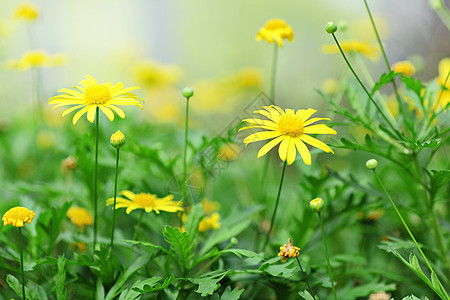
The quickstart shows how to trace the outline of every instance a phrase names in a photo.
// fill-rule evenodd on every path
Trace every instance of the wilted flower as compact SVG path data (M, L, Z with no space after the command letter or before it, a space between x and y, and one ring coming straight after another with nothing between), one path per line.
M224 161L230 161L234 160L238 158L241 151L240 147L238 145L230 143L228 143L221 146L218 151L217 156L218 159Z
M280 251L278 254L278 256L283 260L281 261L286 262L286 259L290 257L291 258L298 257L299 255L300 248L295 246L294 247L290 238L288 240L288 244L284 244L283 246L280 246Z
M284 20L275 18L266 22L265 27L260 28L256 36L257 41L263 40L263 39L270 43L277 43L279 47L283 47L283 39L287 39L290 43L294 37L294 32L291 26L288 25Z
M9 209L3 216L2 219L3 223L4 221L4 226L8 225L12 225L16 227L23 227L24 223L30 224L33 219L35 215L35 212L28 209L24 207L18 207L20 206Z
M69 155L68 157L64 159L61 163L61 171L63 174L67 174L70 170L74 170L77 166L77 162L75 158L73 156Z
M449 77L450 69L450 58L443 58L439 63L439 75L436 79L436 80L438 84L440 88L441 86L441 91L439 91L437 95L437 99L439 99L439 102L434 104L433 106L433 110L435 110L439 108L439 107L446 108L448 104L450 101L450 75Z

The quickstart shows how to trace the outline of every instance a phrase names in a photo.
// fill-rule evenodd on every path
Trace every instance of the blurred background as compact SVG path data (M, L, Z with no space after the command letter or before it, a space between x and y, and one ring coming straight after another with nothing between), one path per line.
M335 21L341 27L336 36L341 40L354 39L372 44L376 42L363 1L346 0L302 1L237 0L221 1L190 0L178 1L173 0L91 1L54 1L36 0L32 2L38 9L38 17L32 22L19 20L13 16L17 6L22 2L14 0L2 0L0 4L0 58L1 62L0 119L6 121L19 111L32 105L31 71L8 67L11 60L19 60L27 50L44 50L48 55L62 54L66 61L57 66L39 68L40 101L45 104L49 98L57 94L58 89L75 85L88 74L95 77L100 83L121 81L127 86L140 86L139 96L145 99L145 118L171 122L182 121L184 103L179 91L185 86L193 86L196 91L191 111L198 116L229 112L234 116L263 91L268 94L273 44L255 40L256 32L272 17L282 18L294 28L295 39L280 49L278 59L276 101L280 106L296 108L313 107L319 109L321 116L326 114L326 103L313 89L323 87L327 79L340 77L348 72L341 57L336 54L326 54L321 50L324 45L333 44L333 38L324 31L327 21ZM368 1L391 63L410 58L416 66L418 78L428 82L438 75L438 62L450 54L450 33L427 2L420 0ZM363 59L374 78L386 70L382 59ZM55 109L59 115L63 109Z

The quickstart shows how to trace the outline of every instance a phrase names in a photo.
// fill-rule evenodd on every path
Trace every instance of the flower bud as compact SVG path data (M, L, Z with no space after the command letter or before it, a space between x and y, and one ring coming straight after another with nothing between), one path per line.
M237 245L238 243L238 241L236 237L232 237L230 240L230 244L233 245Z
M375 170L377 167L377 160L375 159L369 159L366 163L366 167L371 170Z
M328 22L326 26L326 32L332 34L336 32L337 30L337 25L333 22Z
M310 201L310 206L312 210L318 213L320 212L324 205L324 201L320 198L316 198Z
M183 96L188 99L194 95L194 90L190 87L185 87L182 92Z
M117 130L111 137L110 142L111 146L117 149L120 149L125 143L125 137L121 131L119 130Z

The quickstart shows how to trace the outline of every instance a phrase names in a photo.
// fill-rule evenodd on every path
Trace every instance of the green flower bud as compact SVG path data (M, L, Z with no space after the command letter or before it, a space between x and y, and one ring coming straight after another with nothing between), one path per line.
M437 9L441 9L443 8L443 4L441 0L431 0L429 1L429 5L430 5L432 9L437 10Z
M326 26L326 29L327 33L333 34L334 33L337 31L337 25L333 22L328 22Z
M194 95L194 90L190 87L185 87L182 92L183 96L188 99Z
M111 136L110 141L111 146L117 149L120 149L125 143L125 137L121 131L119 130L118 130Z
M371 170L375 170L377 167L377 160L375 159L369 159L366 163L366 167Z
M232 237L230 240L230 244L233 245L237 245L238 243L238 241L236 237Z
M320 212L324 205L324 201L320 198L316 198L310 201L310 206L312 210L318 213Z

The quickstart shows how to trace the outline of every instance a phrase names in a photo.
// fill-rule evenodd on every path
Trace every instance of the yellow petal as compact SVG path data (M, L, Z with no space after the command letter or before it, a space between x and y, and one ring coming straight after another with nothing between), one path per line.
M288 139L287 156L287 164L290 165L295 161L296 155L295 139L290 137Z
M310 119L304 122L303 126L307 126L318 121L325 120L331 120L328 118L313 118L311 119Z
M286 137L284 137L279 146L278 150L280 159L283 161L284 161L287 159L288 151L289 139L291 138L288 136Z
M299 137L302 141L303 141L311 145L312 146L322 150L328 153L330 153L328 152L334 153L330 147L321 141L308 135L304 134Z
M112 111L108 108L102 105L97 106L99 107L102 112L106 115L111 122L114 120L114 115Z
M84 106L84 104L76 106L66 109L62 114L63 117L71 112Z
M263 140L274 138L281 135L279 132L275 131L262 131L264 132L260 132L254 133L245 138L243 142L246 144Z
M296 138L295 137L294 142L296 147L303 160L306 165L311 165L311 156L308 148L307 147L300 139Z
M89 106L85 106L87 107L84 107L75 114L72 121L73 121L74 126L75 125L81 116L88 111L90 107Z
M304 122L306 122L309 117L313 115L317 110L315 110L311 108L310 108L306 110L298 110L296 113L297 116Z
M121 194L129 199L133 200L136 195L132 192L128 190L123 190L125 191L121 191Z
M123 119L125 116L124 112L123 111L123 110L116 106L112 105L104 105L107 107L113 110L113 111L117 113L117 115Z
M95 105L89 105L88 107L89 109L87 113L87 118L89 121L89 122L93 123L95 119L97 107L99 106Z
M262 157L264 155L279 143L284 139L283 135L272 140L263 146L259 151L257 155L258 158Z
M305 126L303 133L308 134L336 134L336 131L323 124L316 124L318 125L314 125L306 127Z

